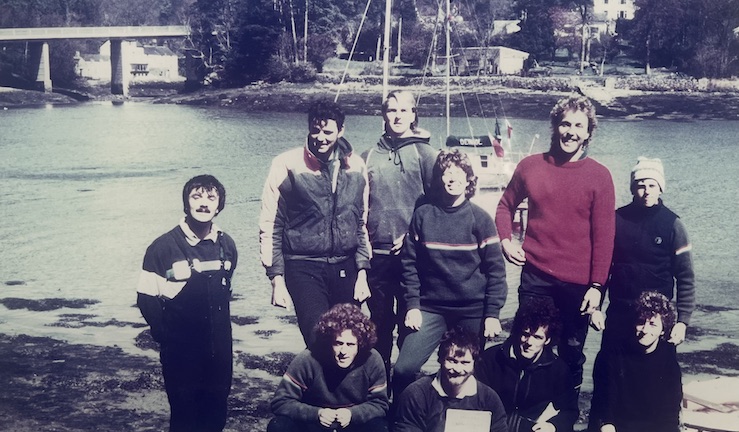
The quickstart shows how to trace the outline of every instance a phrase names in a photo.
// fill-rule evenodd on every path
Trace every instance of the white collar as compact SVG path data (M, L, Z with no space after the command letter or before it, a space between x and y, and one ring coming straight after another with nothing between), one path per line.
M191 246L195 246L201 241L205 240L209 240L215 243L217 241L218 235L222 230L214 223L212 223L210 232L205 238L201 239L194 233L186 222L183 216L178 224L184 233L187 241Z
M463 383L461 390L455 398L458 399L462 399L466 397L473 396L477 394L477 381L473 374L464 384ZM440 371L435 377L432 382L432 386L437 392L441 397L451 397L444 390L441 384L439 373L440 375L441 371Z

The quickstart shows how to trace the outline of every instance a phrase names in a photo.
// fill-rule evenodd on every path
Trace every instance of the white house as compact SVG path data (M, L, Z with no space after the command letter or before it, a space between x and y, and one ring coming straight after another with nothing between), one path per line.
M494 46L492 47L471 47L455 49L453 53L454 61L453 69L457 74L464 75L488 74L499 75L520 75L523 71L523 65L525 60L529 58L529 53L502 46Z
M124 63L129 65L126 69L130 71L129 81L174 81L183 79L178 73L178 56L166 46L143 46L134 41L123 41L122 46ZM98 54L85 54L75 53L75 69L78 76L90 79L109 81L111 76L110 49L110 42L106 41L101 46Z
M633 19L636 8L634 4L634 0L593 0L593 12L596 14L605 14L607 20L612 20L614 21L620 18L629 20Z

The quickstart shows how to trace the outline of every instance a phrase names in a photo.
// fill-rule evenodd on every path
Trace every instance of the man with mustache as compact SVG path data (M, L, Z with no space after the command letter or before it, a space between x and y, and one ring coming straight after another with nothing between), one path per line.
M151 335L160 345L160 354L165 386L171 410L169 431L174 432L215 432L223 430L227 416L227 398L230 392L232 376L232 339L229 303L231 296L231 279L237 263L237 251L233 239L214 224L213 219L225 208L226 192L222 184L212 175L200 175L189 180L184 186L182 194L185 215L175 228L156 239L146 251L138 284L138 305L144 318L151 328Z
M505 409L497 393L486 385L478 381L474 376L475 364L479 354L479 336L460 327L454 327L443 335L438 351L438 359L441 367L436 375L423 377L408 386L398 398L394 432L446 432L462 430L469 432L476 432L484 429L487 432L507 432ZM465 421L464 428L460 425L459 421ZM470 423L466 423L470 419L475 419Z

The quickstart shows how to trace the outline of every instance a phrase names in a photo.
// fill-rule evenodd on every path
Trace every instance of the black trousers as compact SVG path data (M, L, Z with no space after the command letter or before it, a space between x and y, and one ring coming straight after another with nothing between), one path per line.
M572 381L579 395L579 388L582 382L584 364L586 359L583 351L589 324L589 316L581 314L580 307L588 286L561 281L541 271L530 265L525 265L521 274L521 284L519 288L519 308L524 306L528 300L537 297L550 299L559 311L562 324L562 332L557 348L558 355L568 366L572 374Z
M372 296L366 301L371 314L371 319L377 327L377 341L375 348L384 360L389 381L390 360L392 352L394 337L393 333L396 327L398 328L398 349L402 345L402 341L409 331L404 324L405 314L407 310L404 297L404 291L401 286L402 268L400 256L392 255L378 255L373 256L371 263L371 268L368 272L368 281Z
M314 340L313 330L321 315L327 311L335 304L344 303L359 304L354 299L354 288L357 278L357 268L353 259L348 259L339 263L332 263L300 260L286 261L285 266L285 282L294 305L299 327L307 347L311 347Z
M170 432L221 432L225 426L227 415L227 399L230 392L233 368L232 362L231 337L229 333L226 341L220 344L212 343L165 342L162 346L161 359L165 387L170 405Z

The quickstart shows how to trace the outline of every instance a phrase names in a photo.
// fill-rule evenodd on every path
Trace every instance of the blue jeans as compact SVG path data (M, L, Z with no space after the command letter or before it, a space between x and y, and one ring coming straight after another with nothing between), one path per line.
M394 396L398 397L403 390L415 380L422 367L430 357L434 350L438 347L443 334L448 330L458 325L475 334L480 334L481 346L483 342L482 333L483 318L467 318L450 316L422 311L422 323L419 330L408 334L405 338L395 365L392 384Z
M307 347L311 347L314 340L314 328L321 315L337 304L342 303L358 304L354 299L354 288L357 278L358 271L354 259L347 259L343 262L331 264L326 262L295 260L285 262L285 282L294 305L299 328Z

